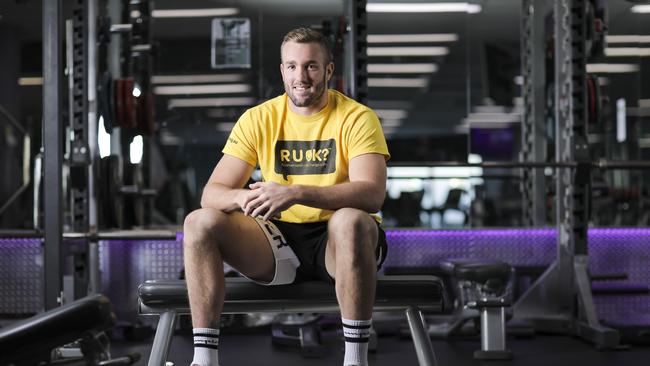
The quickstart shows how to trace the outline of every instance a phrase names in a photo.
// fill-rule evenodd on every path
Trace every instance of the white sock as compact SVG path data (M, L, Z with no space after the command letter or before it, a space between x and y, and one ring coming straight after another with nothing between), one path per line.
M219 329L205 328L193 328L194 357L191 365L204 366L219 366L218 357L218 353L219 335L220 331Z
M367 356L368 350L368 343L370 335L370 329L372 320L350 320L342 318L343 330L345 341L345 351L344 366L368 366Z

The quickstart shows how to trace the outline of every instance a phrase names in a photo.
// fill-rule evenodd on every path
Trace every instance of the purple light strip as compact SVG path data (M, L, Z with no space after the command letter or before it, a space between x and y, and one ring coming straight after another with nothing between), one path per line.
M515 238L551 238L555 241L557 234L557 229L553 228L537 228L533 229L467 229L447 230L425 229L390 229L386 230L387 240L401 240L416 237L422 237L432 239L455 238L459 239L476 238L489 238L493 239L501 237L510 239ZM588 230L588 235L589 239L601 239L605 238L618 239L639 239L644 236L650 239L650 228L593 228Z
M408 238L447 239L465 240L469 238L475 239L488 238L494 239L498 238L511 239L515 238L524 239L528 238L543 239L555 239L557 235L557 229L553 228L513 228L509 229L456 229L452 230L446 229L386 229L387 241L403 240ZM650 239L650 228L595 228L589 229L588 234L589 239L639 239L644 236ZM0 238L0 243L5 244L25 244L40 243L42 239L38 238ZM182 232L178 231L176 235L176 241L181 242L184 236ZM125 240L128 241L148 241L146 240ZM111 241L125 241L123 240L108 240Z

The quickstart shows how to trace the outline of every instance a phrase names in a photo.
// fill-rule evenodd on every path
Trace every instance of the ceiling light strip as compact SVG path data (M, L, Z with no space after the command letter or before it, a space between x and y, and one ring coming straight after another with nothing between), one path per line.
M366 5L366 11L369 13L443 13L460 12L473 14L478 13L482 10L481 6L477 4L470 4L466 2L451 2L447 3L370 3Z
M423 78L368 78L368 87L381 87L404 88L420 88L428 86L428 80Z
M205 8L203 9L156 9L152 11L152 16L155 18L183 18L206 17L230 16L239 14L239 9L235 8Z
M403 123L403 121L398 119L382 119L381 122L381 124L384 129L387 128L396 128L402 125Z
M634 13L650 13L650 5L634 5L633 7L632 5L631 11Z
M38 86L43 84L43 78L41 77L22 77L18 78L18 85L23 86Z
M367 42L370 43L428 43L451 42L456 42L459 38L457 34L375 34L373 35L367 35Z
M438 71L437 65L432 63L414 63L410 64L367 64L367 72L370 73L433 73Z
M397 120L404 119L407 117L408 113L406 110L396 109L374 109L375 112L380 119Z
M239 82L243 81L246 77L242 74L197 74L193 75L158 75L152 76L152 84L183 84L206 83L216 83Z
M646 57L650 56L650 48L630 47L620 47L614 48L608 47L610 48L605 48L604 52L606 56L613 57Z
M373 56L443 56L449 54L449 49L446 47L367 47L367 55L372 57Z
M650 35L606 35L606 44L623 43L650 43Z
M170 99L168 103L168 109L179 108L206 107L238 106L249 106L255 104L255 98L249 97L233 97L231 98L226 97L222 98L203 98L181 99Z
M586 64L586 71L589 73L630 73L639 71L639 65L635 64L614 64L601 63L597 64Z
M221 132L230 132L234 127L236 123L237 122L219 122L216 127L217 130Z
M154 88L154 94L161 95L171 95L194 94L216 94L239 93L249 93L253 88L247 84L208 84L206 85L190 85L168 86L159 86Z

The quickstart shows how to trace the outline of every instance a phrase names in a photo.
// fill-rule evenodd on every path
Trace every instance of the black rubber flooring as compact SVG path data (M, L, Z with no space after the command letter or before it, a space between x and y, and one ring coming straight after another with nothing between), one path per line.
M480 340L454 340L450 341L434 340L433 345L439 366L467 366L471 365L496 366L619 366L650 365L650 346L634 346L621 350L598 350L592 345L574 337L551 335L537 335L529 338L508 338L508 347L515 353L512 361L481 361L473 359L473 350L480 348ZM299 352L275 347L271 344L269 327L245 334L230 334L225 331L220 340L220 366L249 366L281 365L286 366L309 365L341 365L343 358L343 345L339 331L331 330L324 333L322 340L327 349L323 358L304 358ZM369 356L371 366L401 366L418 365L416 354L410 339L393 336L380 336L378 340L378 351ZM188 366L192 358L191 334L184 332L175 334L168 360L176 365ZM146 365L153 338L138 342L113 341L112 346L113 356L119 356L131 352L140 352L143 358L135 365Z

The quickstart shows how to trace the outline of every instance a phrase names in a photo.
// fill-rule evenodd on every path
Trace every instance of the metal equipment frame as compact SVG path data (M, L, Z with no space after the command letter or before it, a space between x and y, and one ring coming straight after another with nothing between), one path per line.
M555 62L555 121L556 159L558 163L572 163L573 167L558 168L556 172L557 180L556 184L557 200L556 210L558 237L557 259L518 301L514 307L514 318L532 322L536 329L557 332L570 332L603 348L612 348L618 346L620 336L616 330L602 326L597 317L590 286L588 263L587 231L590 200L590 175L592 164L588 154L586 91L585 83L586 69L586 12L587 0L555 0L554 6ZM539 18L541 12L531 12Z

